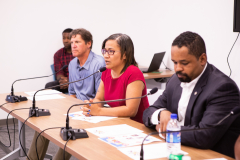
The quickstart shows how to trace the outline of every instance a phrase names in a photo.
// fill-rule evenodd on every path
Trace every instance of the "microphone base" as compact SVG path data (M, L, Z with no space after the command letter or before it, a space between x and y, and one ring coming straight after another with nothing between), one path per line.
M8 102L13 103L18 102L25 101L29 100L25 97L20 95L21 96L17 96L13 95L14 96L10 95L7 95L6 100Z
M51 115L50 111L47 109L38 109L38 107L35 107L33 110L32 106L29 111L29 116L34 117L47 116Z
M72 129L72 127L69 127L69 129L66 129L66 127L62 127L60 131L60 135L63 140L66 141L68 140L71 135L71 138L69 139L73 140L83 138L87 138L89 137L86 131L87 130L81 129Z

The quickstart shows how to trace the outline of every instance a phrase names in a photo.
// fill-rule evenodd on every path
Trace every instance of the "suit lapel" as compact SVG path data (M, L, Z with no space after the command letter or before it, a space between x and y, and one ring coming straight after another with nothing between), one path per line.
M180 86L180 82L175 89L173 93L174 93L172 98L172 102L178 102L176 103L172 103L170 107L173 109L171 109L172 113L174 113L178 114L178 105L182 92L182 87Z
M208 63L208 65L205 71L200 78L197 83L195 87L194 88L189 101L186 112L185 117L184 127L185 126L189 125L191 124L192 110L194 107L195 102L199 95L200 95L204 88L203 88L207 83L208 78L211 71L211 64Z

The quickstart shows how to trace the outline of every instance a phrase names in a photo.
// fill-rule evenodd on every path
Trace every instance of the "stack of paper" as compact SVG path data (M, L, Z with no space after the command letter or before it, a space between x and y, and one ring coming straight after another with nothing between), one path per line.
M120 125L116 125L100 127L86 129L87 131L99 136L99 139L119 149L120 151L128 156L133 159L140 159L140 146L134 146L137 145L141 145L144 139L147 135L147 134L142 133L143 131L130 126L126 124L122 124ZM144 159L152 159L166 157L168 156L166 143L159 143L155 144L152 144L144 145ZM144 142L144 144L161 141L161 140L151 136L149 136ZM183 152L183 154L188 154L185 152Z
M139 133L143 132L143 131L130 126L126 124L120 124L122 125L117 125L107 126L91 128L86 129L87 131L92 133L96 135L97 136L101 137L114 136L118 135L127 134Z
M35 98L36 101L42 100L57 99L65 98L65 97L58 94L62 93L56 90L42 90L44 91L40 91L36 93ZM33 100L33 95L34 95L36 91L31 91L33 92L24 92L30 96L26 98L30 99L28 100Z
M118 118L117 117L101 116L94 116L88 117L82 114L83 111L77 111L79 112L75 112L68 114L70 118L71 117L73 118L71 119L77 120L88 121L86 122L97 123L103 121L109 120L114 118Z
M168 156L167 147L166 143L159 143L155 144L145 145L143 147L144 155L144 159L154 159L166 157ZM133 147L119 148L120 151L126 155L133 159L140 159L140 152L141 146L135 146ZM188 154L187 152L181 151L184 155Z
M143 141L147 134L142 133L143 131L130 126L125 124L121 124L123 125L117 125L100 127L87 129L87 131L88 131L100 137L99 139L117 148L138 145L142 144ZM145 141L144 143L150 143L156 141L161 141L161 140L151 136L149 136Z

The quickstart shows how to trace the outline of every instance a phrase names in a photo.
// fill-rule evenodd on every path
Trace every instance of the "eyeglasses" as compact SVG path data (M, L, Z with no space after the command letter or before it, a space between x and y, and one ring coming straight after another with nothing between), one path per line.
M102 53L104 56L107 52L109 56L110 55L114 55L115 52L120 52L122 51L118 51L110 50L102 49Z

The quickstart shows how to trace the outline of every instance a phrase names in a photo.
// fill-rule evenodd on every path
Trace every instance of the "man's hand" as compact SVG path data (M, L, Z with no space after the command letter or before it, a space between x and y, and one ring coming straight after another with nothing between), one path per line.
M61 78L60 76L59 83L60 84L68 83L68 78L63 76ZM60 89L67 89L68 88L68 84L62 86L60 86Z
M239 136L235 144L234 151L235 152L235 156L236 160L240 160L240 151L239 153L240 147L240 136Z
M169 121L171 118L171 112L167 110L163 110L162 112L161 110L160 116L160 120L158 125L156 125L156 130L159 132L165 132L167 127L167 125ZM166 138L166 134L162 134L163 137Z

